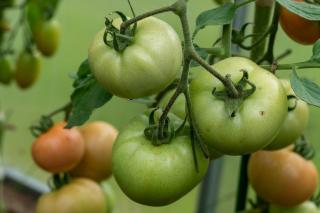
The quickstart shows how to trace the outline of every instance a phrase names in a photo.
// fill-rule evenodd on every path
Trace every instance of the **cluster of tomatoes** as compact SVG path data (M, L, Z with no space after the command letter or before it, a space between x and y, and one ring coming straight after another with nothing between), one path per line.
M250 60L242 57L230 57L212 65L213 69L230 79L236 91L230 91L224 84L202 68L192 68L193 76L189 85L190 96L181 94L173 104L164 126L161 126L162 110L153 110L136 117L120 133L114 145L112 153L112 170L117 183L126 195L136 202L147 205L158 206L170 204L185 195L201 181L207 170L209 161L224 155L242 155L254 153L250 161L249 178L258 195L267 201L285 207L298 205L309 199L315 191L318 177L314 165L291 151L283 149L292 144L303 134L308 121L309 112L307 104L295 96L288 80L280 80L272 73L263 69ZM154 17L148 17L138 22L134 29L121 29L122 19L113 20L112 30L119 29L113 35L111 44L106 38L108 34L108 26L97 34L90 47L88 58L92 73L103 87L113 94L123 98L133 99L162 94L158 107L165 109L174 92L174 90L163 93L178 77L182 61L182 49L176 32L166 23ZM293 180L289 180L285 183L281 182L282 172L287 169L292 172ZM190 123L191 116L199 136L204 144L194 142L195 132ZM113 45L133 35L121 50L117 48L121 45ZM275 180L266 180L266 167ZM305 179L310 187L300 183L300 179ZM116 34L122 31L126 35L118 38ZM278 187L277 191L269 188L270 184ZM209 159L204 156L205 150L209 152ZM279 151L259 151L261 150L281 150ZM293 199L285 203L280 199L289 200ZM300 174L299 178L293 176Z
M113 208L112 188L105 184L103 188L98 184L102 181L105 180L111 176L111 152L113 144L117 136L118 132L113 126L105 122L97 121L86 124L79 128L74 127L70 129L65 129L66 122L56 123L45 132L40 135L32 145L32 156L36 164L43 169L54 174L53 179L53 191L43 195L39 198L36 209L36 213L47 213L52 212L53 208L57 212L91 212L100 213L111 212ZM64 178L60 178L63 173L65 174Z
M53 17L47 18L45 16L47 9L43 8L38 0L33 0L22 6L21 7L21 13L25 14L18 24L15 29L11 29L10 25L4 15L4 9L9 8L15 5L13 1L4 8L2 12L0 10L0 32L3 36L3 38L7 38L8 42L0 42L2 48L0 50L0 82L7 85L14 79L19 87L22 89L30 88L37 80L41 69L41 55L48 57L53 56L57 49L60 37L60 27L58 22ZM23 25L27 28L25 35L25 45L24 50L19 53L16 60L15 66L11 63L10 56L13 53L11 48L4 50L5 44L12 42L10 39L14 38L18 31L18 28Z

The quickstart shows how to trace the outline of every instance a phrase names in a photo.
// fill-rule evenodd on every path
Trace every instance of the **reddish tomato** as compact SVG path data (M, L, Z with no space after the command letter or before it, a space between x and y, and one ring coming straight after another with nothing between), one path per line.
M318 21L312 21L308 20L289 11L285 8L284 7L280 7L280 23L283 29L288 36L292 39L298 43L306 45L314 44L316 40L320 38L320 22ZM303 2L303 0L294 0L298 2Z
M64 130L65 122L61 122L56 124L44 134L40 135L32 145L32 156L37 165L43 169L49 172L55 173L64 172L68 171L77 165L80 161L84 153L84 142L83 138L81 134L77 128L65 129Z
M274 204L286 207L290 207L295 206L309 199L314 193L316 189L318 180L318 174L315 165L310 161L308 161L299 155L286 149L275 151L260 151L253 154L250 158L248 166L248 174L249 180L257 194L267 201Z
M81 161L77 166L70 171L70 175L77 177L85 177L90 178L97 181L101 181L107 178L111 175L111 161L112 147L115 140L117 136L118 132L113 126L104 122L99 121L95 122L89 123L80 128L83 137L85 142L85 151Z

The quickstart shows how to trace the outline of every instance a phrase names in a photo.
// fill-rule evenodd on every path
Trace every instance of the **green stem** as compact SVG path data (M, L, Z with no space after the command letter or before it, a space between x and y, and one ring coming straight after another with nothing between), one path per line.
M268 4L265 4L261 2L264 0L258 0L255 5L255 14L254 21L253 34L260 34L265 31L268 27L270 22L270 20L272 13L272 3ZM264 56L264 54L266 46L266 39L264 40L259 42L259 44L255 46L256 47L252 49L251 54L251 58L253 61L257 61ZM259 39L259 37L253 37L252 42L252 44L255 44ZM272 2L272 0L268 1Z
M294 67L298 68L296 69L309 68L320 68L320 64L318 63L302 62L298 63L288 64L280 64L276 65L277 70L289 70L293 68ZM267 69L271 69L273 65L260 65L262 68Z
M226 24L228 25L223 25L222 34L222 44L224 51L225 54L224 55L222 58L227 58L231 56L231 47L232 31L232 24Z
M202 49L207 52L207 53L216 57L220 57L224 55L225 55L225 53L223 49L218 47L213 47L209 48L200 48Z
M125 31L130 25L135 23L141 20L154 15L166 12L174 11L176 7L175 4L171 4L173 5L167 6L153 10L137 16L126 21L121 24L120 29L120 34L124 34Z

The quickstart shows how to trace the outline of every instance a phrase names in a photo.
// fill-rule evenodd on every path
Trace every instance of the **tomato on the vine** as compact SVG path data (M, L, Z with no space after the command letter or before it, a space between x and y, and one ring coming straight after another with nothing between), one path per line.
M4 56L0 56L0 82L4 84L9 84L14 76L14 73L13 68L8 58Z
M280 206L272 204L270 204L269 209L269 213L320 213L320 211L317 207L314 202L310 201L306 201L301 204L290 208Z
M33 34L36 45L38 50L45 56L52 56L56 51L58 47L60 38L60 25L58 21L53 19L49 20L43 21L39 21L34 27Z
M108 204L106 202L104 193L98 184L93 181L89 179L82 178L78 178L73 180L59 189L52 192L47 193L41 196L38 201L36 207L36 213L50 213L54 212L61 213L81 213L79 212L88 213L90 212L95 213L105 213L107 209Z
M186 113L186 105L185 98L183 94L180 94L174 103L170 110L170 112L174 114L180 118L183 119L185 119ZM176 90L171 90L167 92L166 92L160 100L158 106L164 109L168 103L170 99L173 95L175 91Z
M86 124L79 129L84 139L85 145L85 149L84 154L81 160L70 172L71 176L78 177L86 177L97 181L101 181L111 176L111 163L112 147L115 140L117 136L118 132L113 126L105 122L97 121Z
M285 8L281 6L280 7L280 16L279 18L281 26L284 31L290 38L298 43L306 45L314 44L316 40L320 38L320 21L314 21L308 20L298 15L291 12ZM304 0L293 0L299 2L304 2Z
M316 167L312 162L305 159L299 155L286 149L273 151L260 151L251 155L248 165L248 177L251 184L254 189L259 196L268 202L287 207L292 207L298 205L307 200L313 195L316 190L318 181L318 175Z
M28 88L34 84L37 79L41 69L41 57L39 53L37 52L33 52L23 51L19 56L17 60L16 65L15 79L17 83L20 88L24 89Z
M105 28L100 31L95 37L89 49L89 53L88 57L91 69L98 82L110 92L118 96L131 99L148 96L156 93L160 91L170 84L177 76L180 70L182 59L182 50L180 40L176 32L170 25L163 21L154 17L149 17L138 22L135 33L131 44L125 48L122 52L118 52L105 44L104 39ZM115 27L119 28L122 19L115 19L113 23Z
M244 71L248 74L248 81L255 85L255 91L241 103L241 100L231 98L228 102L214 95L217 92L225 92L226 90L222 83L204 70L198 73L196 77L192 80L190 88L190 93L192 105L192 112L195 119L195 123L202 138L210 150L217 151L223 154L238 155L254 152L261 149L269 144L278 132L287 114L287 99L283 88L279 80L271 73L261 68L253 62L248 59L239 57L231 57L214 64L213 68L223 76L230 75L232 81L236 83L243 79ZM227 109L232 104L238 101L242 104L230 114ZM254 88L253 86L246 85L245 89Z
M38 137L32 146L32 156L37 165L43 169L49 172L55 173L64 172L68 171L77 165L80 161L84 153L84 143L82 135L76 127L69 129L64 129L66 122L61 122L56 124L47 131Z
M196 171L190 137L187 135L177 135L168 142L168 143L156 146L144 136L144 131L148 124L148 117L144 115L136 118L130 122L126 128L121 131L113 147L112 160L112 166L113 174L118 184L124 193L133 200L139 203L152 206L158 206L167 205L177 200L194 188L202 179L206 172L209 162L204 156L198 144L195 145L195 149L199 171Z
M303 101L297 97L293 98L288 100L288 107L289 111L287 116L281 128L279 133L273 141L264 149L271 150L280 149L285 147L295 142L303 133L307 125L309 117L309 109L307 103ZM292 97L295 96L294 92L291 87L289 80L281 80L283 86L285 90L288 97Z

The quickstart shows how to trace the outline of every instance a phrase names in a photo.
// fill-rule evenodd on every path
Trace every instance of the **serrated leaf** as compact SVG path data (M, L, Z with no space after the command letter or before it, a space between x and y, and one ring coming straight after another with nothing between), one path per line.
M199 45L194 44L195 49L198 54L202 59L206 60L207 56L208 58L208 53L203 49L198 46ZM200 65L195 61L193 59L190 65L190 67L195 67Z
M313 54L310 60L313 61L319 62L320 64L320 40L319 38L315 44L314 43L313 50Z
M294 68L290 80L292 88L297 96L304 101L311 105L313 105L319 107L320 107L320 89L319 85L308 79L304 78L300 78L297 74L296 70Z
M102 106L111 99L113 95L107 91L101 86L97 82L91 73L89 65L86 59L80 66L77 74L77 78L74 83L74 91L71 96L72 108L71 113L68 119L67 129L73 126L78 126L82 124L89 119L90 115L92 114L93 110Z
M196 28L193 37L193 39L200 29L202 29L207 26L212 25L219 25L230 24L232 21L236 11L236 5L232 3L227 3L219 7L205 11L200 14L199 15L196 20Z
M291 0L275 0L284 7L286 8L293 13L294 13L309 20L319 21L320 19L320 5L312 4L304 2L298 2Z

